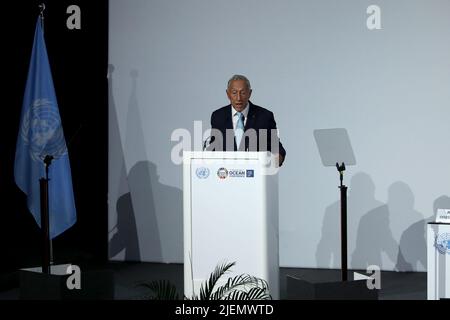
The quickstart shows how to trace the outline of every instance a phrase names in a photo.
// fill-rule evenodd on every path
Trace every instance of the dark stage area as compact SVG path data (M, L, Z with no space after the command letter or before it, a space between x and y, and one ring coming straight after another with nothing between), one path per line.
M112 271L114 275L114 300L140 300L147 299L147 295L151 292L145 287L139 285L143 283L155 280L168 280L176 286L181 295L183 291L183 264L144 263L110 262L102 265L79 263L83 275L83 271L96 270L96 271L107 270ZM379 300L426 300L426 272L399 272L381 271L381 288L379 291ZM288 275L293 276L311 281L339 281L341 275L340 270L332 269L280 268L280 296L282 301L287 298L286 278ZM8 274L3 274L0 280L0 300L19 300L19 277L18 272L13 272ZM352 275L349 270L349 279L352 279Z

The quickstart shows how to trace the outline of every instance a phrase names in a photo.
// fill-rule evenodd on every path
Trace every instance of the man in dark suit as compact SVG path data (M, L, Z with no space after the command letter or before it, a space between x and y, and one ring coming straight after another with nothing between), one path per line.
M279 139L273 112L259 106L255 105L249 100L252 92L249 80L245 76L239 75L234 75L228 82L226 93L230 101L230 104L214 111L211 117L212 136L211 141L212 150L231 151L270 151L278 157L280 167L284 161L286 154L285 150Z

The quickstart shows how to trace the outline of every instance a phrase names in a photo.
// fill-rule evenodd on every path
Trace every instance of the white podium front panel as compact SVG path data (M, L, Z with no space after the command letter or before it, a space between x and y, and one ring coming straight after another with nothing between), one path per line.
M252 152L205 152L203 153L189 153L185 156L184 171L185 282L185 294L189 296L199 292L199 288L214 270L217 265L226 262L237 262L230 272L225 275L223 281L230 277L241 274L248 274L267 280L273 299L279 299L278 226L278 200L277 175L263 175L266 153Z
M429 223L427 226L427 294L428 300L438 300L442 298L450 298L450 224Z
M192 184L191 199L192 212L197 213L192 216L192 254L194 279L206 279L218 263L225 261L230 262L234 261L238 262L233 268L235 274L241 274L249 271L249 266L253 266L251 271L262 277L264 264L263 257L258 256L259 252L265 250L264 232L257 232L264 229L261 214L265 210L260 190L255 190L263 187L260 175L246 177L247 170L251 170L257 166L257 160L244 161L236 160L224 160L220 165L216 164L207 165L203 160L193 160L191 167L191 176L196 178L195 172L200 168L208 167L212 175L210 179L200 179ZM228 168L228 173L232 172L239 173L239 177L227 177L222 179L217 176L219 168Z

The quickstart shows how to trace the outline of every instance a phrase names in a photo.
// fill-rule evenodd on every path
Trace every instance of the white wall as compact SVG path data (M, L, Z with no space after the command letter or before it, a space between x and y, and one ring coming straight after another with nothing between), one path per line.
M171 162L171 149L178 143L169 140L174 129L185 128L193 132L194 120L201 120L206 131L212 110L227 104L225 89L228 78L236 72L248 76L253 86L252 102L273 110L288 157L280 173L280 261L282 266L340 268L338 173L335 168L322 166L312 130L326 128L347 128L358 164L347 168L344 181L349 187L348 247L350 267L359 268L378 263L384 270L425 270L425 221L433 215L434 206L449 206L450 158L450 40L450 2L445 0L414 1L236 0L110 0L109 42L110 84L110 175L109 187L110 255L112 260L129 260L182 262L182 167ZM367 6L375 4L381 8L381 30L367 30Z

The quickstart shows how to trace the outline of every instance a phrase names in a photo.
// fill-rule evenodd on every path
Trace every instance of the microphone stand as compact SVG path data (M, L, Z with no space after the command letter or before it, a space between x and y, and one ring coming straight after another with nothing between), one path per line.
M347 281L347 273L348 269L347 262L347 186L343 185L343 173L345 170L345 165L343 162L340 166L337 162L336 165L340 178L340 183L339 190L340 188L341 219L341 278L343 282Z
M40 200L41 216L42 242L43 247L42 264L42 272L50 275L50 266L51 252L50 248L51 246L49 220L49 195L48 184L50 179L48 174L50 165L52 160L54 159L52 155L48 155L44 157L45 171L46 177L40 179Z

